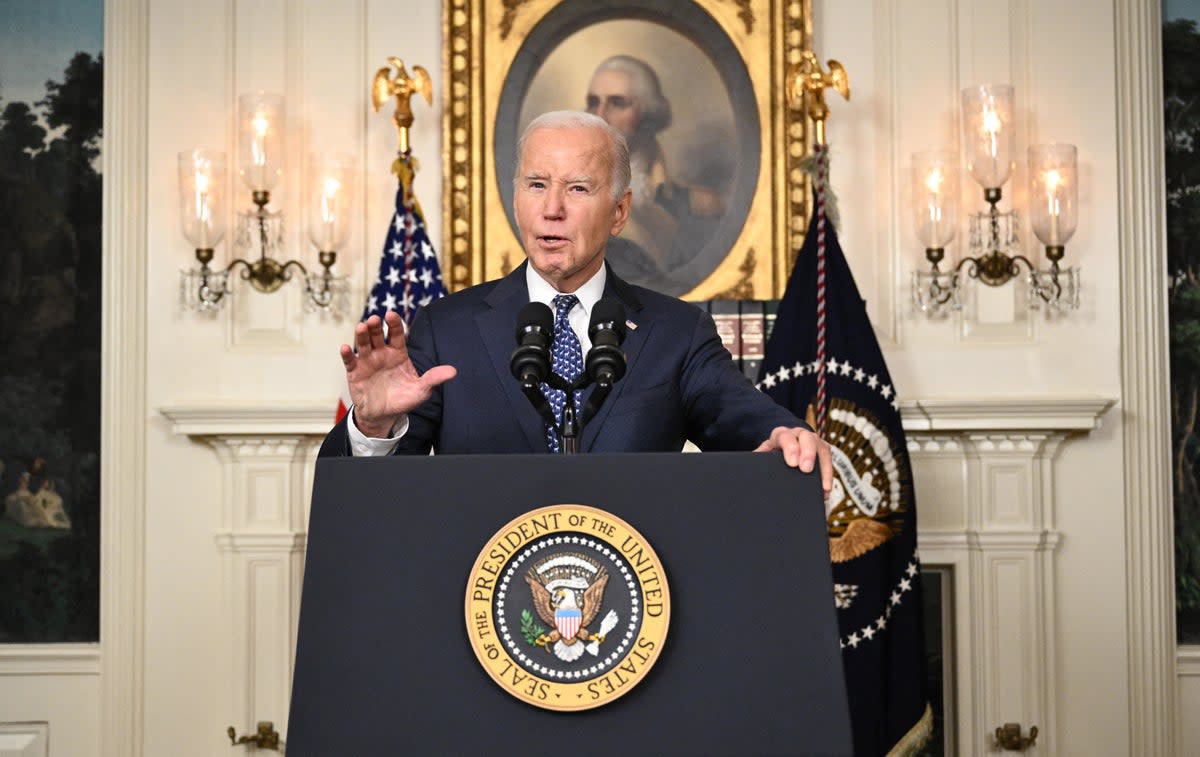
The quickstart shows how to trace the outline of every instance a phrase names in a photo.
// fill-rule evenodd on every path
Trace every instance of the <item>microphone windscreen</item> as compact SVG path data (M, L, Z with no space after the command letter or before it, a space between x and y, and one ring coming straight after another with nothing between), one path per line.
M602 298L596 302L593 308L589 328L589 333L602 324L608 325L617 335L619 340L623 340L626 334L626 319L624 305L616 298Z
M531 327L540 329L547 334L551 334L553 330L553 312L545 303L534 301L525 305L518 314L516 334L516 338L519 343L523 333Z

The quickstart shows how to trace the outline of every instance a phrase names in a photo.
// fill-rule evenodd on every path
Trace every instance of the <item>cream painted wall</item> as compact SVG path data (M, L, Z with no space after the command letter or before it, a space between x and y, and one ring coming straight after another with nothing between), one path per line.
M1118 246L1118 126L1114 4L1097 0L1009 0L815 0L817 54L839 59L850 72L854 99L831 103L832 182L841 199L843 241L903 399L1084 396L1122 399ZM426 67L434 77L435 107L418 104L414 148L424 165L417 184L435 245L441 241L440 182L441 10L437 2L234 0L217 4L144 0L148 7L144 162L146 266L132 275L144 286L145 397L137 420L145 439L137 483L143 491L144 617L133 684L142 697L134 723L142 723L142 754L210 755L228 753L225 726L249 727L251 719L286 720L273 703L250 703L231 715L233 661L212 655L229 640L232 608L222 603L226 569L213 544L230 515L221 465L213 449L174 432L160 409L190 405L303 406L335 401L341 384L336 350L350 326L300 312L296 286L269 297L243 292L234 307L212 317L179 310L177 275L191 254L179 230L175 193L176 153L198 145L232 150L235 97L254 88L282 91L288 98L290 137L288 173L275 194L289 221L290 248L307 262L316 260L303 240L298 161L313 147L336 148L358 156L363 201L341 267L355 279L355 302L374 273L395 186L388 171L395 135L387 115L370 113L366 93L371 74L392 54ZM931 322L909 310L906 281L923 256L911 231L907 198L910 153L955 142L958 89L988 80L1015 84L1020 119L1018 154L1035 141L1068 141L1079 147L1082 192L1079 230L1067 249L1067 262L1083 266L1085 303L1080 311L1055 320L1013 309L1008 289L983 294L984 316ZM1062 754L1120 754L1131 741L1131 680L1126 585L1125 423L1119 406L1104 417L1099 430L1063 444L1056 462L1053 521L1063 536L1054 563L1056 649L1053 674L1057 722L1037 725L1057 729ZM60 710L43 708L53 727L80 733L80 744L95 744L97 692L66 676L42 678L47 700L65 696L84 717L65 722ZM24 679L0 676L0 703L15 701ZM1194 675L1181 679L1184 703L1200 700ZM264 475L260 503L268 509L274 484ZM1191 724L1181 743L1200 745L1200 726ZM54 755L99 755L99 749L59 750ZM248 204L247 192L230 180L234 198ZM110 8L140 8L140 2L117 0ZM277 513L263 511L262 523L277 523Z

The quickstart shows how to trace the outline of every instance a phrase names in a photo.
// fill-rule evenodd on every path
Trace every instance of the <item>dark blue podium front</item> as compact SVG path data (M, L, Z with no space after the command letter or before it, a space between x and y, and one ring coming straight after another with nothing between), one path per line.
M775 454L711 453L548 456L456 456L319 459L314 487L287 744L291 757L346 755L500 754L635 755L850 755L852 748L834 607L824 512L818 477L788 468ZM635 690L602 708L567 713L538 709L513 698L492 681L473 655L464 620L464 598L471 567L484 545L508 520L538 507L567 503L594 506L626 521L652 544L666 569L671 594L670 627L660 658Z

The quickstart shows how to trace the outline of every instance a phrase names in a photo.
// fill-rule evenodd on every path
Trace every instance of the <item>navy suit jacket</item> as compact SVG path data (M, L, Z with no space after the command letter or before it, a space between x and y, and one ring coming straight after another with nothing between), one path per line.
M621 299L631 325L623 342L628 368L594 418L583 428L579 449L584 452L679 451L688 438L705 450L752 450L776 427L806 425L759 390L741 373L720 340L711 316L696 306L625 282L608 269L604 296ZM453 365L458 375L435 390L429 400L409 415L409 427L395 453L427 454L432 447L439 454L488 453L543 453L548 451L543 421L510 372L510 355L516 344L515 331L518 313L529 300L524 263L507 277L476 286L431 303L417 312L409 332L408 349L416 369L422 373L437 364ZM344 419L329 433L319 453L325 457L351 454Z

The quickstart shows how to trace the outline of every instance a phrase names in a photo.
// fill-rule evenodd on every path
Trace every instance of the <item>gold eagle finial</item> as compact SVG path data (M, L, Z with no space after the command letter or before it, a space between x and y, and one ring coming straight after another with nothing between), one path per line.
M392 67L381 67L375 74L372 84L372 103L374 111L378 112L385 102L393 95L396 99L396 106L393 116L393 120L398 130L398 149L401 154L408 154L409 148L408 131L414 120L410 101L413 94L422 95L428 104L432 105L432 87L431 80L426 70L418 65L413 67L413 75L409 75L404 63L399 57L389 56L388 60ZM393 67L396 75L391 77Z
M825 143L824 124L829 114L824 95L826 88L833 88L847 100L851 97L848 76L843 66L837 60L828 60L828 72L824 71L815 53L805 50L802 54L801 60L790 67L786 77L787 101L796 108L803 102L807 101L807 115L814 121L816 142L821 145Z

